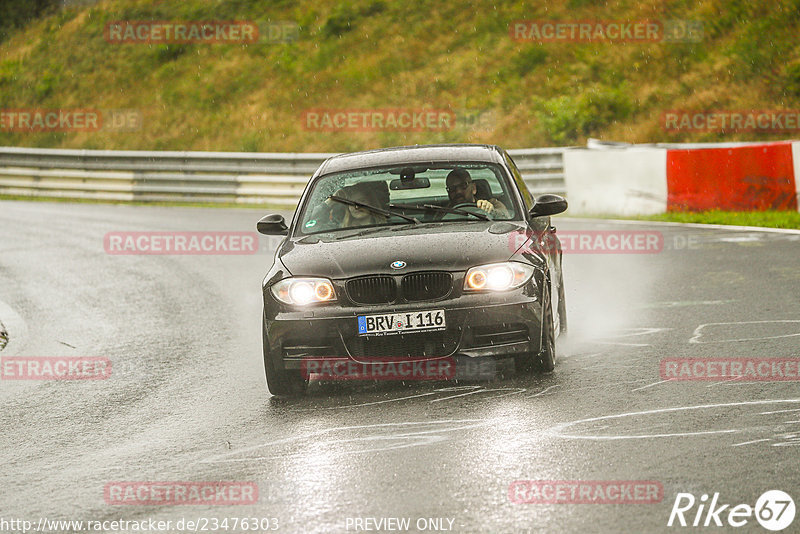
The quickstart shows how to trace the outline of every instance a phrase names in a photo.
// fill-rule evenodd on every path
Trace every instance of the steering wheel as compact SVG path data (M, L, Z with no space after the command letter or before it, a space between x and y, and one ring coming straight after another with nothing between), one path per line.
M464 203L460 203L451 207L454 209L459 209L480 215L487 216L487 213L477 207L477 204L473 202L468 202ZM442 220L458 219L464 216L451 213L446 213L442 218Z

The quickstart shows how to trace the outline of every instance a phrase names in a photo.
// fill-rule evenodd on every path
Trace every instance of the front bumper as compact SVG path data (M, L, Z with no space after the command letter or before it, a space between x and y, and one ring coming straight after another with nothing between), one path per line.
M539 351L541 346L542 305L532 286L501 293L463 294L455 298L440 301L374 306L342 306L337 304L318 306L303 310L289 310L280 306L265 294L264 321L264 356L272 359L278 369L300 369L304 359L344 359L365 363L375 358L422 359L426 360L458 356L477 357L496 357ZM406 313L437 309L445 310L446 329L380 336L358 336L357 316L386 313Z

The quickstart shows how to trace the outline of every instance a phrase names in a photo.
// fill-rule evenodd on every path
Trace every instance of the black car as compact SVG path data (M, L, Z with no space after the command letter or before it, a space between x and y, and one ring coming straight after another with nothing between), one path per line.
M485 145L430 145L392 148L340 155L327 159L309 180L288 229L282 215L268 215L256 225L261 234L286 236L278 246L272 266L263 281L263 353L268 388L273 395L302 394L312 374L307 362L338 362L362 366L385 365L387 361L411 362L513 356L518 372L554 369L556 335L567 331L560 244L549 216L566 211L566 200L553 194L532 198L513 159L500 147Z

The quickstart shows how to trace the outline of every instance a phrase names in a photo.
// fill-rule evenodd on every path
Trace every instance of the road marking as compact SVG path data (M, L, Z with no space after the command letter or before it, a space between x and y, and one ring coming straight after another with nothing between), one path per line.
M771 438L762 438L764 439L760 439L739 443L731 445L735 447L751 444L767 441L771 441Z
M762 321L748 321L736 322L708 323L699 325L695 330L688 343L704 344L721 343L745 341L758 340L775 339L800 336L800 332L774 336L766 336L750 338L726 339L715 341L699 341L703 336L703 328L710 326L723 326L753 324L784 323L800 323L800 320L766 320Z
M635 337L648 335L664 331L672 330L670 328L652 327L636 327L628 329L630 332L598 338L601 339L593 343L608 345L615 345L639 347L644 347L651 346L651 344L641 343L629 343L617 341L607 341L613 339Z
M560 385L554 385L546 388L540 392L537 393L531 396L531 398L539 397L539 396L543 395L552 389L560 387Z
M782 413L795 412L800 411L800 408L797 409L781 410L765 412L761 412L758 414L763 415L769 415L773 414Z
M728 383L740 380L744 377L741 376L737 376L726 380L715 382L706 386L707 387L715 387L715 386L728 384Z
M559 217L558 221L587 223L585 221L595 221L601 223L623 224L643 226L670 226L682 228L695 228L707 230L720 230L741 231L765 233L775 233L800 235L800 230L749 226L708 224L696 223L683 223L663 221L648 221L617 219L604 219L576 217Z
M650 384L631 390L631 392L633 392L641 390L655 386L661 384L669 382L675 380L673 379L667 379Z
M464 393L450 396L429 401L431 403L444 401L466 396L471 395L477 393L485 393L495 391L510 391L513 393L521 393L527 390L523 388L495 388L493 389L478 389Z
M736 300L711 300L709 301L668 301L658 302L637 306L641 309L660 308L685 307L689 306L712 305L718 305L732 303L736 302Z
M636 416L714 408L740 406L785 403L800 403L800 399L778 399L774 400L744 401L728 403L712 404L658 409L618 414L584 419L560 424L550 428L546 432L557 437L568 439L580 439L600 441L606 441L630 439L647 439L673 437L681 437L716 434L736 433L744 431L743 429L730 429L706 431L686 432L658 434L628 435L596 436L571 434L565 433L566 429L572 426L585 423Z
M299 408L294 411L309 411L330 410L352 408L368 406L400 401L434 395L438 392L437 391L425 393L385 400L369 402L358 404L337 406L314 408Z
M598 344L611 345L631 346L636 347L645 347L652 346L651 344L631 343L616 342L602 341L596 341L594 342Z
M307 458L305 453L292 453L269 456L255 456L232 458L250 452L280 444L287 444L294 441L308 440L320 437L332 432L360 430L381 430L393 427L405 427L416 425L423 427L434 425L456 424L461 426L439 428L394 434L380 434L372 436L362 436L340 439L315 439L313 443L316 447L334 444L343 444L368 441L391 440L399 440L408 441L408 438L422 438L422 442L401 443L378 448L345 450L337 454L357 454L413 447L444 441L445 437L437 434L475 428L489 424L497 424L497 420L475 419L459 420L420 421L347 426L322 429L299 436L295 436L248 447L212 458L201 460L201 463L225 463L250 462L262 460L283 459L294 457L299 458Z

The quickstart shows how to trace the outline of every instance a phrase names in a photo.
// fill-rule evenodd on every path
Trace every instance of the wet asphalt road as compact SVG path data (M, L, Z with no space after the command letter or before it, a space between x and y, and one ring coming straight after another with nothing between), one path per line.
M110 358L114 370L108 381L0 381L0 518L92 520L252 517L277 519L280 532L355 532L355 518L410 518L413 532L420 518L439 518L455 532L648 532L697 529L666 527L677 493L720 493L719 502L752 505L765 490L780 489L799 499L800 389L799 382L663 382L659 361L676 357L800 357L800 235L557 219L559 230L655 230L663 232L664 251L652 254L566 254L564 262L571 335L561 340L554 374L518 378L510 367L495 380L483 382L337 385L313 384L308 397L284 402L269 397L264 381L260 335L260 284L272 254L195 256L108 255L102 237L111 231L252 231L262 211L12 202L0 201L0 320L9 330L10 342L0 356L97 356ZM104 486L113 481L221 481L254 481L260 490L257 505L111 506L104 501ZM663 500L653 504L517 504L509 501L509 485L516 480L655 480L663 486ZM737 532L767 532L753 518ZM273 250L276 242L261 238L265 249ZM800 516L786 532L800 530Z

